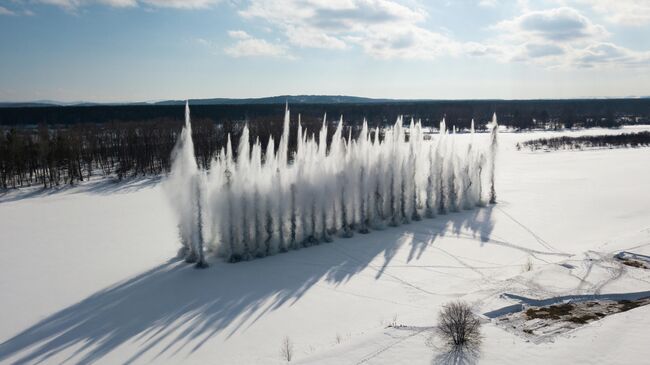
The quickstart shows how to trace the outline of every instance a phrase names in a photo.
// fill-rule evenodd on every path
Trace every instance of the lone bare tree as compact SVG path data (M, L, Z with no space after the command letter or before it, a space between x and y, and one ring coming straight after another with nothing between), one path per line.
M448 343L456 347L468 345L478 345L481 341L480 327L481 323L471 310L470 306L466 303L461 301L455 301L444 305L439 314L438 324L436 331L441 338Z

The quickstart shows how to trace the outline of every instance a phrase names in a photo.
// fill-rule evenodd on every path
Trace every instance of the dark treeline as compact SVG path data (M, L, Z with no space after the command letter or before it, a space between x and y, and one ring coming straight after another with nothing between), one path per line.
M156 175L169 171L171 154L182 126L181 120L160 119L146 122L113 122L102 124L76 124L68 126L49 126L41 123L35 128L0 128L0 187L4 189L39 184L46 187L83 181L94 175L115 176L120 179L131 176ZM252 136L265 146L271 137L278 141L282 132L283 121L282 117L268 120L260 119L251 122L227 122L219 125L208 119L192 118L193 139L197 161L201 168L209 169L211 160L227 142L229 134L233 146L237 146L243 126L247 123ZM304 129L310 135L317 132L322 125L322 119L301 120ZM298 130L294 127L290 136L290 150L294 150ZM359 125L348 129L354 135L358 134ZM330 140L334 132L334 122L328 132ZM298 117L292 119L295 126Z
M610 126L620 123L635 123L638 119L646 121L650 118L650 98L634 99L582 99L560 100L470 100L448 101L400 101L373 103L291 104L293 114L301 114L307 120L321 120L325 112L333 120L343 115L346 121L357 123L366 118L371 125L393 123L399 115L421 119L424 126L436 126L442 117L446 116L447 124L467 129L472 118L482 122L487 122L495 111L498 115L500 124L522 129L538 128ZM50 125L101 124L124 121L129 122L167 119L180 120L183 115L183 105L94 105L82 106L0 107L0 125L11 126L35 126L42 123ZM213 105L191 104L193 116L199 119L208 119L217 124L243 120L254 121L259 120L282 119L284 104L241 104Z
M169 170L171 152L182 126L184 113L184 105L94 105L90 106L40 106L0 107L0 187L5 188L39 184L45 187L82 181L95 174L114 175L121 179L130 176L159 174ZM448 126L468 129L472 118L480 131L495 111L498 115L500 124L519 129L604 126L611 127L624 123L645 122L650 115L650 99L612 99L602 100L586 99L582 100L534 100L516 101L494 100L460 101L403 101L399 102L299 104L291 105L293 126L297 124L297 115L301 115L302 124L309 134L317 132L322 124L324 113L328 114L330 138L338 118L342 115L354 138L365 117L371 127L393 124L399 115L404 115L407 123L410 118L421 119L424 126L437 126L442 116L446 117ZM192 105L193 136L198 163L203 168L209 168L211 160L226 143L227 135L231 134L233 145L237 144L243 125L248 122L252 138L258 138L264 146L272 135L278 141L281 134L285 106L281 104ZM295 142L296 128L291 128L290 149Z
M566 136L550 138L544 138L527 141L517 145L517 149L528 148L534 151L542 149L545 150L555 150L566 149L571 150L576 149L599 148L628 148L645 147L650 146L650 132L645 131L643 132L618 134L619 135L607 135L585 136L570 137Z

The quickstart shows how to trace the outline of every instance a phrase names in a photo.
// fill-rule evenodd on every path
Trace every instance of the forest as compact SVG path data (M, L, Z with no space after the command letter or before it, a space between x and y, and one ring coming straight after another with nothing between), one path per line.
M0 187L5 189L39 184L46 187L79 182L96 175L115 176L119 179L131 176L156 175L169 171L171 152L183 125L183 104L163 103L159 104L53 106L49 105L32 106L18 105L0 107ZM647 120L650 115L650 99L611 99L603 100L585 99L581 100L530 100L402 101L331 103L314 104L300 103L292 105L292 124L299 120L308 133L316 133L322 125L324 113L331 127L342 117L346 133L358 134L365 118L370 128L392 125L397 118L421 120L423 128L435 126L445 117L448 126L466 130L474 118L478 131L482 131L494 112L499 116L500 123L516 130L603 127L616 127L623 123L632 123ZM199 100L191 101L193 117L193 137L198 165L209 169L210 161L226 143L228 134L236 144L244 126L248 125L252 138L258 138L265 145L271 135L277 140L282 132L282 117L285 105L281 103L257 104L202 104ZM331 138L334 128L329 128Z
M480 100L380 101L373 99L367 102L289 103L294 114L301 114L304 120L321 120L324 114L337 119L343 114L346 122L361 124L365 117L370 127L391 124L401 115L408 119L421 119L424 127L436 126L444 116L449 124L462 128L469 128L471 119L488 122L495 111L499 117L500 123L518 129L573 127L612 126L629 118L640 118L647 121L650 117L650 98L629 98L625 99L573 99L551 100ZM50 125L99 124L115 122L153 122L170 119L178 122L179 129L182 124L184 103L161 102L157 104L91 105L56 106L52 105L28 106L18 103L11 107L0 107L0 126L36 126L42 123ZM285 103L210 104L210 100L189 100L194 119L209 119L217 124L236 121L249 121L281 119L284 111Z
M517 145L517 149L527 148L533 151L542 150L570 150L596 148L633 148L650 146L650 132L644 130L643 132L616 134L618 135L595 135L579 136L575 137L565 136L550 138L544 138L527 141Z
M94 175L115 176L119 179L133 176L157 175L170 171L170 156L182 127L178 120L162 119L157 121L135 122L113 122L102 124L75 124L67 126L51 126L40 124L34 128L8 128L0 133L0 188L13 188L41 184L44 188L64 184L71 184L88 179ZM198 167L209 169L211 160L226 143L229 135L233 143L238 143L243 128L247 125L251 135L265 145L272 135L277 141L282 133L282 118L265 120L261 118L251 122L229 122L218 124L206 118L193 120L193 137ZM314 134L323 125L323 120L300 120L304 130ZM357 136L362 126L348 125L346 132ZM290 151L295 150L295 135L289 146ZM328 139L334 134L331 128ZM297 117L291 122L298 123ZM330 120L329 124L338 122Z

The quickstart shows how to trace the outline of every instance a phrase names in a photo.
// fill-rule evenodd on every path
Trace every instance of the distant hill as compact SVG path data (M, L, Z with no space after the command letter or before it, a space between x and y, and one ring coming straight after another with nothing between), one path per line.
M0 108L10 108L31 107L41 107L60 106L60 104L49 103L39 102L0 102Z
M189 99L190 104L195 105L238 105L259 104L263 105L276 104L284 104L288 102L290 104L331 104L352 103L356 104L410 101L405 99L378 99L362 97L339 95L281 95L277 96L254 98L225 98ZM82 106L98 106L107 105L111 106L130 105L184 105L186 100L167 100L152 102L114 102L106 103L81 101L67 102L63 102L51 100L37 100L39 101L17 102L0 102L0 108L7 107L39 107Z
M32 107L67 107L90 106L102 106L106 105L109 106L132 105L146 105L147 103L136 102L134 103L111 103L89 102L82 101L66 102L53 101L49 100L45 100L41 101L19 102L0 102L0 108L9 108Z
M520 100L488 99L447 100L439 99L404 99L374 98L340 95L282 95L269 97L251 98L223 98L189 99L191 105L203 105L207 106L214 105L232 106L253 105L281 105L287 103L291 105L310 104L326 105L341 104L396 104L429 103L445 104L450 103L496 103L506 102L513 103L550 102L563 103L576 101L585 102L616 100L648 100L650 96L637 96L622 98L588 98L566 99L524 99ZM81 101L63 102L51 100L38 100L22 102L0 102L0 108L71 107L131 106L177 106L185 104L185 100L169 100L134 102L95 102Z
M360 104L365 103L376 103L400 101L407 101L396 99L377 99L362 97L338 95L282 95L278 96L255 98L246 98L242 99L228 98L194 99L190 99L189 103L195 105L234 105L257 104L282 104L286 103L293 104L327 104L350 103ZM185 103L185 100L168 100L153 103L157 105L181 105Z

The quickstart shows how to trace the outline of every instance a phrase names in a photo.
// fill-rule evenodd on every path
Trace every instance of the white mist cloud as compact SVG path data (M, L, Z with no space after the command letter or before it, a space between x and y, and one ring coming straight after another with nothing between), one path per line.
M577 3L590 6L597 12L603 15L605 19L609 22L621 25L636 26L650 24L650 1L646 0L577 0Z
M496 51L497 57L504 62L522 62L546 67L573 68L616 67L629 67L648 66L648 53L636 51L607 42L610 34L603 26L594 22L576 9L568 7L561 7L552 9L540 10L532 10L526 9L519 15L511 19L504 20L496 24L493 29L499 31L500 35L488 42Z
M577 40L593 38L600 38L608 35L607 31L601 26L594 23L575 9L567 7L561 7L561 8L533 11L525 13L513 19L503 21L497 24L495 28L512 37L529 39L534 38L547 41L560 42L569 42Z
M231 0L231 4L241 18L257 30L263 29L274 38L250 36L246 27L228 33L232 43L226 46L208 42L213 52L235 57L271 57L293 59L301 49L325 49L334 51L359 50L373 59L406 59L431 60L444 56L478 58L487 57L502 62L519 62L546 67L578 68L601 67L647 67L647 52L623 47L612 43L610 32L596 20L625 25L641 25L650 23L650 0L556 0L541 2L518 0L514 3L495 0L473 0L470 6L480 6L486 11L503 13L503 9L516 10L518 14L496 22L489 28L475 29L474 34L461 40L441 25L432 24L428 11L444 14L450 8L449 4L427 4L427 11L418 0ZM92 4L101 4L112 7L127 8L147 7L185 9L209 8L223 0L32 0L61 7L73 12L81 7ZM10 9L0 8L0 15L13 15L18 14ZM589 6L594 12L581 12ZM488 39L480 33L487 30ZM548 9L549 4L562 4Z
M44 4L56 6L63 8L67 10L74 10L80 7L87 5L94 4L92 3L106 5L113 7L132 7L137 5L136 0L37 0L37 2Z
M616 46L617 54L606 45L610 34L604 26L595 22L576 9L568 6L539 10L531 8L531 3L522 0L517 2L518 15L498 22L489 29L499 34L486 40L467 42L456 40L452 34L435 31L426 26L428 15L424 9L392 0L314 0L310 1L288 0L252 0L238 13L245 19L263 22L286 37L289 45L302 48L318 48L340 50L355 47L374 58L383 59L395 58L428 60L443 56L490 57L502 62L521 62L547 67L578 68L608 66L638 66L644 64L645 53ZM479 0L476 5L487 7L496 7L504 5L496 0ZM258 39L255 44L247 45L251 49L268 47L268 42ZM246 52L250 55L264 55L270 52Z
M206 8L216 4L221 0L37 0L37 2L61 7L67 10L75 10L81 7L94 4L99 4L117 8L134 7L141 5L145 5L155 7L186 9Z
M431 59L443 54L455 53L460 46L443 34L425 28L421 25L427 17L427 13L422 9L387 0L314 0L309 2L296 0L254 0L239 13L246 19L265 21L285 35L291 45L307 48L344 49L354 46L360 47L365 53L378 58L408 58Z
M478 5L484 7L495 7L498 5L498 1L496 0L480 0L479 2L478 0Z
M588 68L600 66L606 66L614 64L634 67L650 65L650 52L638 52L610 43L603 42L591 45L583 49L575 50L572 55L574 64L579 67Z
M242 30L232 30L228 32L230 37L237 41L232 45L224 49L225 53L230 56L235 58L244 57L252 57L259 56L285 58L293 58L288 52L287 47L283 45L269 42L263 39L259 39L254 37Z
M15 12L2 6L0 6L0 15L11 16L15 16L16 14Z
M221 0L139 0L140 3L150 5L150 6L171 8L188 9L192 9L207 8L216 4Z

